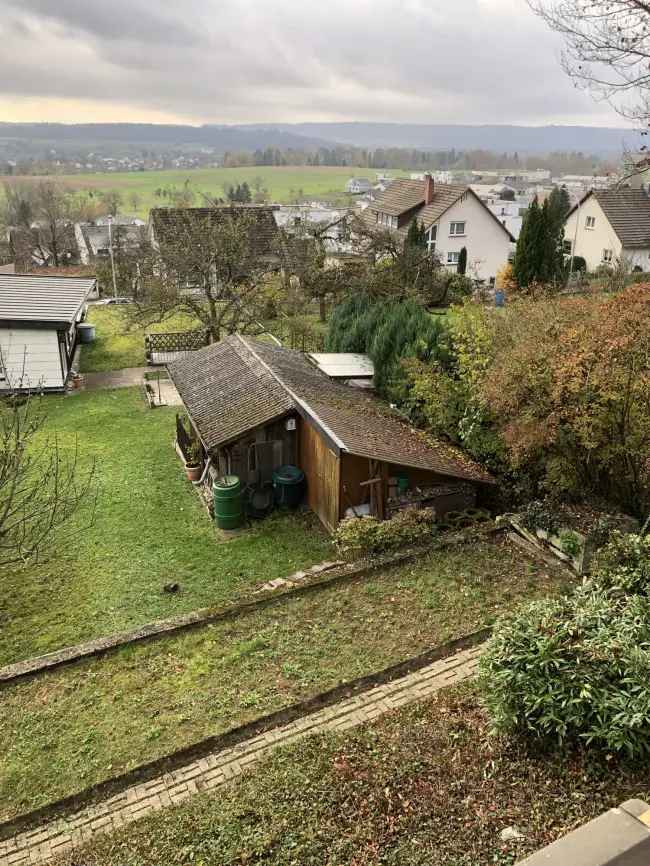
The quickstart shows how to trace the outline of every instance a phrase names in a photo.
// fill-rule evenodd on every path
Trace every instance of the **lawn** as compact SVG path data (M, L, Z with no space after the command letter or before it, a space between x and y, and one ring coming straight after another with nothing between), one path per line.
M96 338L93 343L83 346L81 354L80 372L96 372L144 366L146 362L145 355L145 333L154 333L179 331L195 329L199 326L197 321L182 314L175 314L161 323L156 323L146 328L130 323L127 308L120 306L111 306L91 305L88 311L88 321L96 325Z
M270 608L153 643L131 646L107 656L54 671L0 692L0 753L5 757L0 768L0 817L10 817L216 734L360 676L369 674L484 626L519 599L559 592L564 578L521 557L508 543L484 542L476 545L438 551L408 566L394 567L358 582L328 589L300 598L284 598Z
M203 206L205 202L204 194L211 198L224 197L224 186L235 185L246 181L254 192L257 177L268 191L267 200L276 203L291 203L304 198L324 199L345 206L354 202L356 198L345 193L346 182L353 176L360 175L373 179L377 171L350 167L250 166L248 167L116 173L93 173L57 176L56 180L71 189L104 191L119 190L124 198L123 210L146 218L151 208L170 204L169 198L155 195L157 190L170 189L182 190L187 181L195 195L194 206ZM35 177L20 177L19 182L36 182L42 179ZM399 170L391 170L394 177L409 174ZM133 208L132 199L133 193L138 197L137 207ZM17 178L0 178L10 183L16 182Z
M95 459L97 501L93 526L84 529L88 514L81 515L73 537L55 547L46 561L19 569L6 569L0 576L3 589L0 604L0 665L5 663L207 605L227 603L269 579L286 575L331 556L331 543L315 517L277 516L229 542L219 541L213 525L188 482L172 446L175 413L173 408L147 409L137 388L47 397L48 431L57 434L61 447L71 449L77 436L82 464ZM163 584L178 581L182 589L176 596L163 592Z
M588 751L575 754L532 754L519 742L491 738L479 698L470 686L440 692L435 699L398 710L348 733L315 736L275 751L270 758L218 793L198 795L180 807L169 808L133 824L112 836L104 836L56 861L59 866L149 866L198 863L208 866L295 866L342 866L346 864L400 866L509 866L628 798L650 798L649 764L624 765ZM502 842L500 831L515 825L523 835L521 840Z

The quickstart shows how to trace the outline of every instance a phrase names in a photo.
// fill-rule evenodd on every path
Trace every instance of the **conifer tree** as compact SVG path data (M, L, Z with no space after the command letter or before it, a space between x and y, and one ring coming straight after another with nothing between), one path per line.
M426 248L426 232L424 224L418 222L417 219L413 219L409 226L409 227L405 241L405 246L412 247Z
M466 274L467 266L467 248L463 246L459 254L459 258L457 268L457 273L464 276Z

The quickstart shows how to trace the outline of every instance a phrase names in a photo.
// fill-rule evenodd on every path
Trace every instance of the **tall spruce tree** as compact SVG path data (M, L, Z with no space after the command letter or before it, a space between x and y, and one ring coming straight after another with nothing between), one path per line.
M463 246L459 254L459 258L457 268L457 273L464 276L466 274L467 266L467 249Z
M522 227L517 243L513 268L515 277L520 287L526 287L538 277L539 265L541 257L540 249L542 238L542 213L536 196L535 196L524 219Z
M405 241L405 246L417 248L426 248L427 244L426 235L424 224L418 222L418 220L414 218L410 223Z

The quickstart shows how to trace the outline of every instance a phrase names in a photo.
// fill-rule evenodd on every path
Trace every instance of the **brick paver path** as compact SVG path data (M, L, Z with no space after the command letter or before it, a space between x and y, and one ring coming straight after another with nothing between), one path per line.
M342 731L374 719L396 708L427 697L444 687L474 676L482 649L480 645L462 651L389 683L372 688L332 706L312 713L286 725L266 732L232 747L209 755L145 783L137 784L100 803L4 841L0 841L0 866L45 862L66 850L80 845L97 834L109 833L152 812L186 801L198 792L214 790L236 777L279 745L291 743L307 735L329 730Z

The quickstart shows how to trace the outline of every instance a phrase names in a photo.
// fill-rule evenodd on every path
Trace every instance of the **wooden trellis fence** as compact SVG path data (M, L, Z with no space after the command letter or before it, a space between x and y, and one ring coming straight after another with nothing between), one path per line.
M145 335L145 353L148 364L164 364L191 353L209 344L208 331L198 330L180 332L154 333Z

